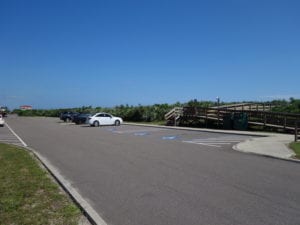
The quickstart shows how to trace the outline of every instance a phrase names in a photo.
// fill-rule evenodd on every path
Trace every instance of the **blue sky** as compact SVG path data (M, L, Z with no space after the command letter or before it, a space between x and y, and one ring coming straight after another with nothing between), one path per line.
M1 80L0 105L6 105L12 109L24 104L31 105L35 108L58 108L88 106L112 106L124 104L128 105L183 102L193 99L215 101L218 95L222 101L260 101L293 97L300 99L300 0L209 0L205 1L175 0L153 0L149 1L137 0L130 1L124 0L34 0L0 0L0 74Z

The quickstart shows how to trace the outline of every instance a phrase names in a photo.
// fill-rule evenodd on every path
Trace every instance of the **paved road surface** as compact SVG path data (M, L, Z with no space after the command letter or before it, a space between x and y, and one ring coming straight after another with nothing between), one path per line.
M0 127L0 141L3 142L10 144L16 145L24 147L24 143L20 140L14 132L9 126L10 125L5 124L4 127Z
M232 150L232 146L237 142L250 137L198 132L138 127L136 126L107 127L94 128L85 126L66 125L53 118L8 118L7 122L25 142L49 160L61 172L104 219L108 224L115 225L247 225L300 225L300 164L237 152Z

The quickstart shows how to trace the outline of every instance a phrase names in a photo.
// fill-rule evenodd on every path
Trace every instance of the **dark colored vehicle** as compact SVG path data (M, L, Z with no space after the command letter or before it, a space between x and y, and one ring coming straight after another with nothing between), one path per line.
M76 112L64 112L60 114L60 119L64 121L65 122L69 122L73 121L73 118L78 115L80 114Z
M91 115L92 117L92 114L79 114L75 116L74 117L72 121L77 124L84 124L88 123L88 120Z

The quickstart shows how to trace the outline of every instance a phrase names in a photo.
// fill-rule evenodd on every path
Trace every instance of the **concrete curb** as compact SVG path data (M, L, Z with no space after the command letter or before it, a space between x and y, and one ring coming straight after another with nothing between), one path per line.
M296 163L300 163L300 160L291 158L287 158L275 156L270 155L261 153L256 153L248 151L238 149L236 144L235 146L234 144L233 149L233 150L243 153L244 153L252 155L260 156L264 157L269 158L280 160L292 162Z
M72 199L75 204L80 208L84 215L86 217L90 224L95 225L108 225L101 217L90 205L79 193L72 185L69 181L67 181L55 167L45 158L32 148L28 147L23 147L26 149L34 154L34 155L44 167L59 184L63 189Z

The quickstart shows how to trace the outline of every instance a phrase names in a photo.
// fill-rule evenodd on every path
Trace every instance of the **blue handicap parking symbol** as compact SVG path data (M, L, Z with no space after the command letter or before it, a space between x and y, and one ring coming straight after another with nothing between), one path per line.
M137 132L133 134L136 136L142 136L149 135L149 133L147 132Z
M164 136L163 135L162 140L174 140L178 138L177 136Z

